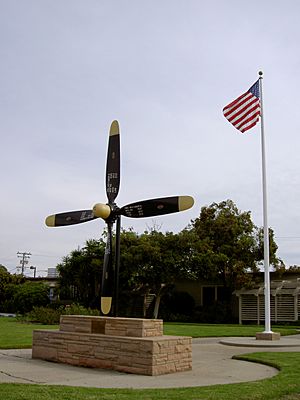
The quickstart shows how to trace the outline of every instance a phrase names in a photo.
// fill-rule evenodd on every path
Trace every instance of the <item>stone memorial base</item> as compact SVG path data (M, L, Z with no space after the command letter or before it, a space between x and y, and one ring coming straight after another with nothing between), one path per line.
M60 330L34 330L33 337L32 358L36 358L79 366L111 369L123 372L147 375L159 375L190 370L192 369L191 337L163 336L163 320L158 320L86 316L61 316Z
M269 340L271 341L276 340L280 340L280 333L270 332L259 332L257 333L256 334L256 340Z

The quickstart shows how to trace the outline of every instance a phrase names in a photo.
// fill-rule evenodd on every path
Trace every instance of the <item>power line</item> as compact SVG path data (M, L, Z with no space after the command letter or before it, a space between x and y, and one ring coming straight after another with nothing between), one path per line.
M300 236L275 236L276 239L285 240L292 240L294 239L299 240L300 238Z
M61 256L46 254L36 254L35 252L35 256L44 257L51 257L56 258Z

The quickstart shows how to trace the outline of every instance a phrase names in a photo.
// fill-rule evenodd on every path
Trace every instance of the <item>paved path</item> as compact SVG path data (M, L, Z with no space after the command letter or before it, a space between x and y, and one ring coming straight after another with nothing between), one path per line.
M232 359L233 355L248 353L258 351L300 351L300 336L296 335L291 339L284 338L280 339L281 347L270 347L273 342L267 342L264 347L253 347L256 343L253 338L243 338L241 343L241 338L226 338L230 345L221 344L219 338L193 339L193 367L192 371L183 372L155 377L126 374L113 371L70 366L31 358L31 349L19 350L0 350L0 382L10 382L40 384L78 386L105 388L167 388L201 386L251 381L268 378L275 375L279 372L271 367ZM245 343L252 346L245 348Z

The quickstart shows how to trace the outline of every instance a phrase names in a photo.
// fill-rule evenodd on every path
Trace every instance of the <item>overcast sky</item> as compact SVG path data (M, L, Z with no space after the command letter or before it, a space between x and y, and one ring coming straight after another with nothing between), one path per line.
M0 120L1 142L0 175L1 183L0 210L1 216L0 262L14 273L18 264L17 252L31 252L29 264L37 267L37 273L42 275L72 250L84 245L87 239L100 237L105 225L101 220L65 228L47 228L43 222L47 215L64 211L91 208L95 202L106 202L104 177L109 126L112 120L118 119L121 131L121 185L117 202L119 206L143 199L173 195L192 195L196 202L191 210L155 219L122 219L122 226L141 232L155 224L164 231L179 232L199 215L202 206L232 198L241 211L251 211L253 221L258 226L263 226L260 129L259 125L242 135L223 117L222 108L246 90L257 80L259 69L264 71L264 110L267 159L268 209L269 224L275 231L278 253L286 265L300 264L300 125L299 110L300 64L300 2L296 0L255 0L248 2L229 0L150 0L0 0ZM32 270L26 269L26 275L32 275Z

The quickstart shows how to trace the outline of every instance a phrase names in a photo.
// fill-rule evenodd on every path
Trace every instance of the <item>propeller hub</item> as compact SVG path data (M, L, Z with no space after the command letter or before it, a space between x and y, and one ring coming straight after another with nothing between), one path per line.
M93 208L93 212L96 217L99 217L105 220L109 217L111 213L111 209L109 205L100 203L96 203Z

